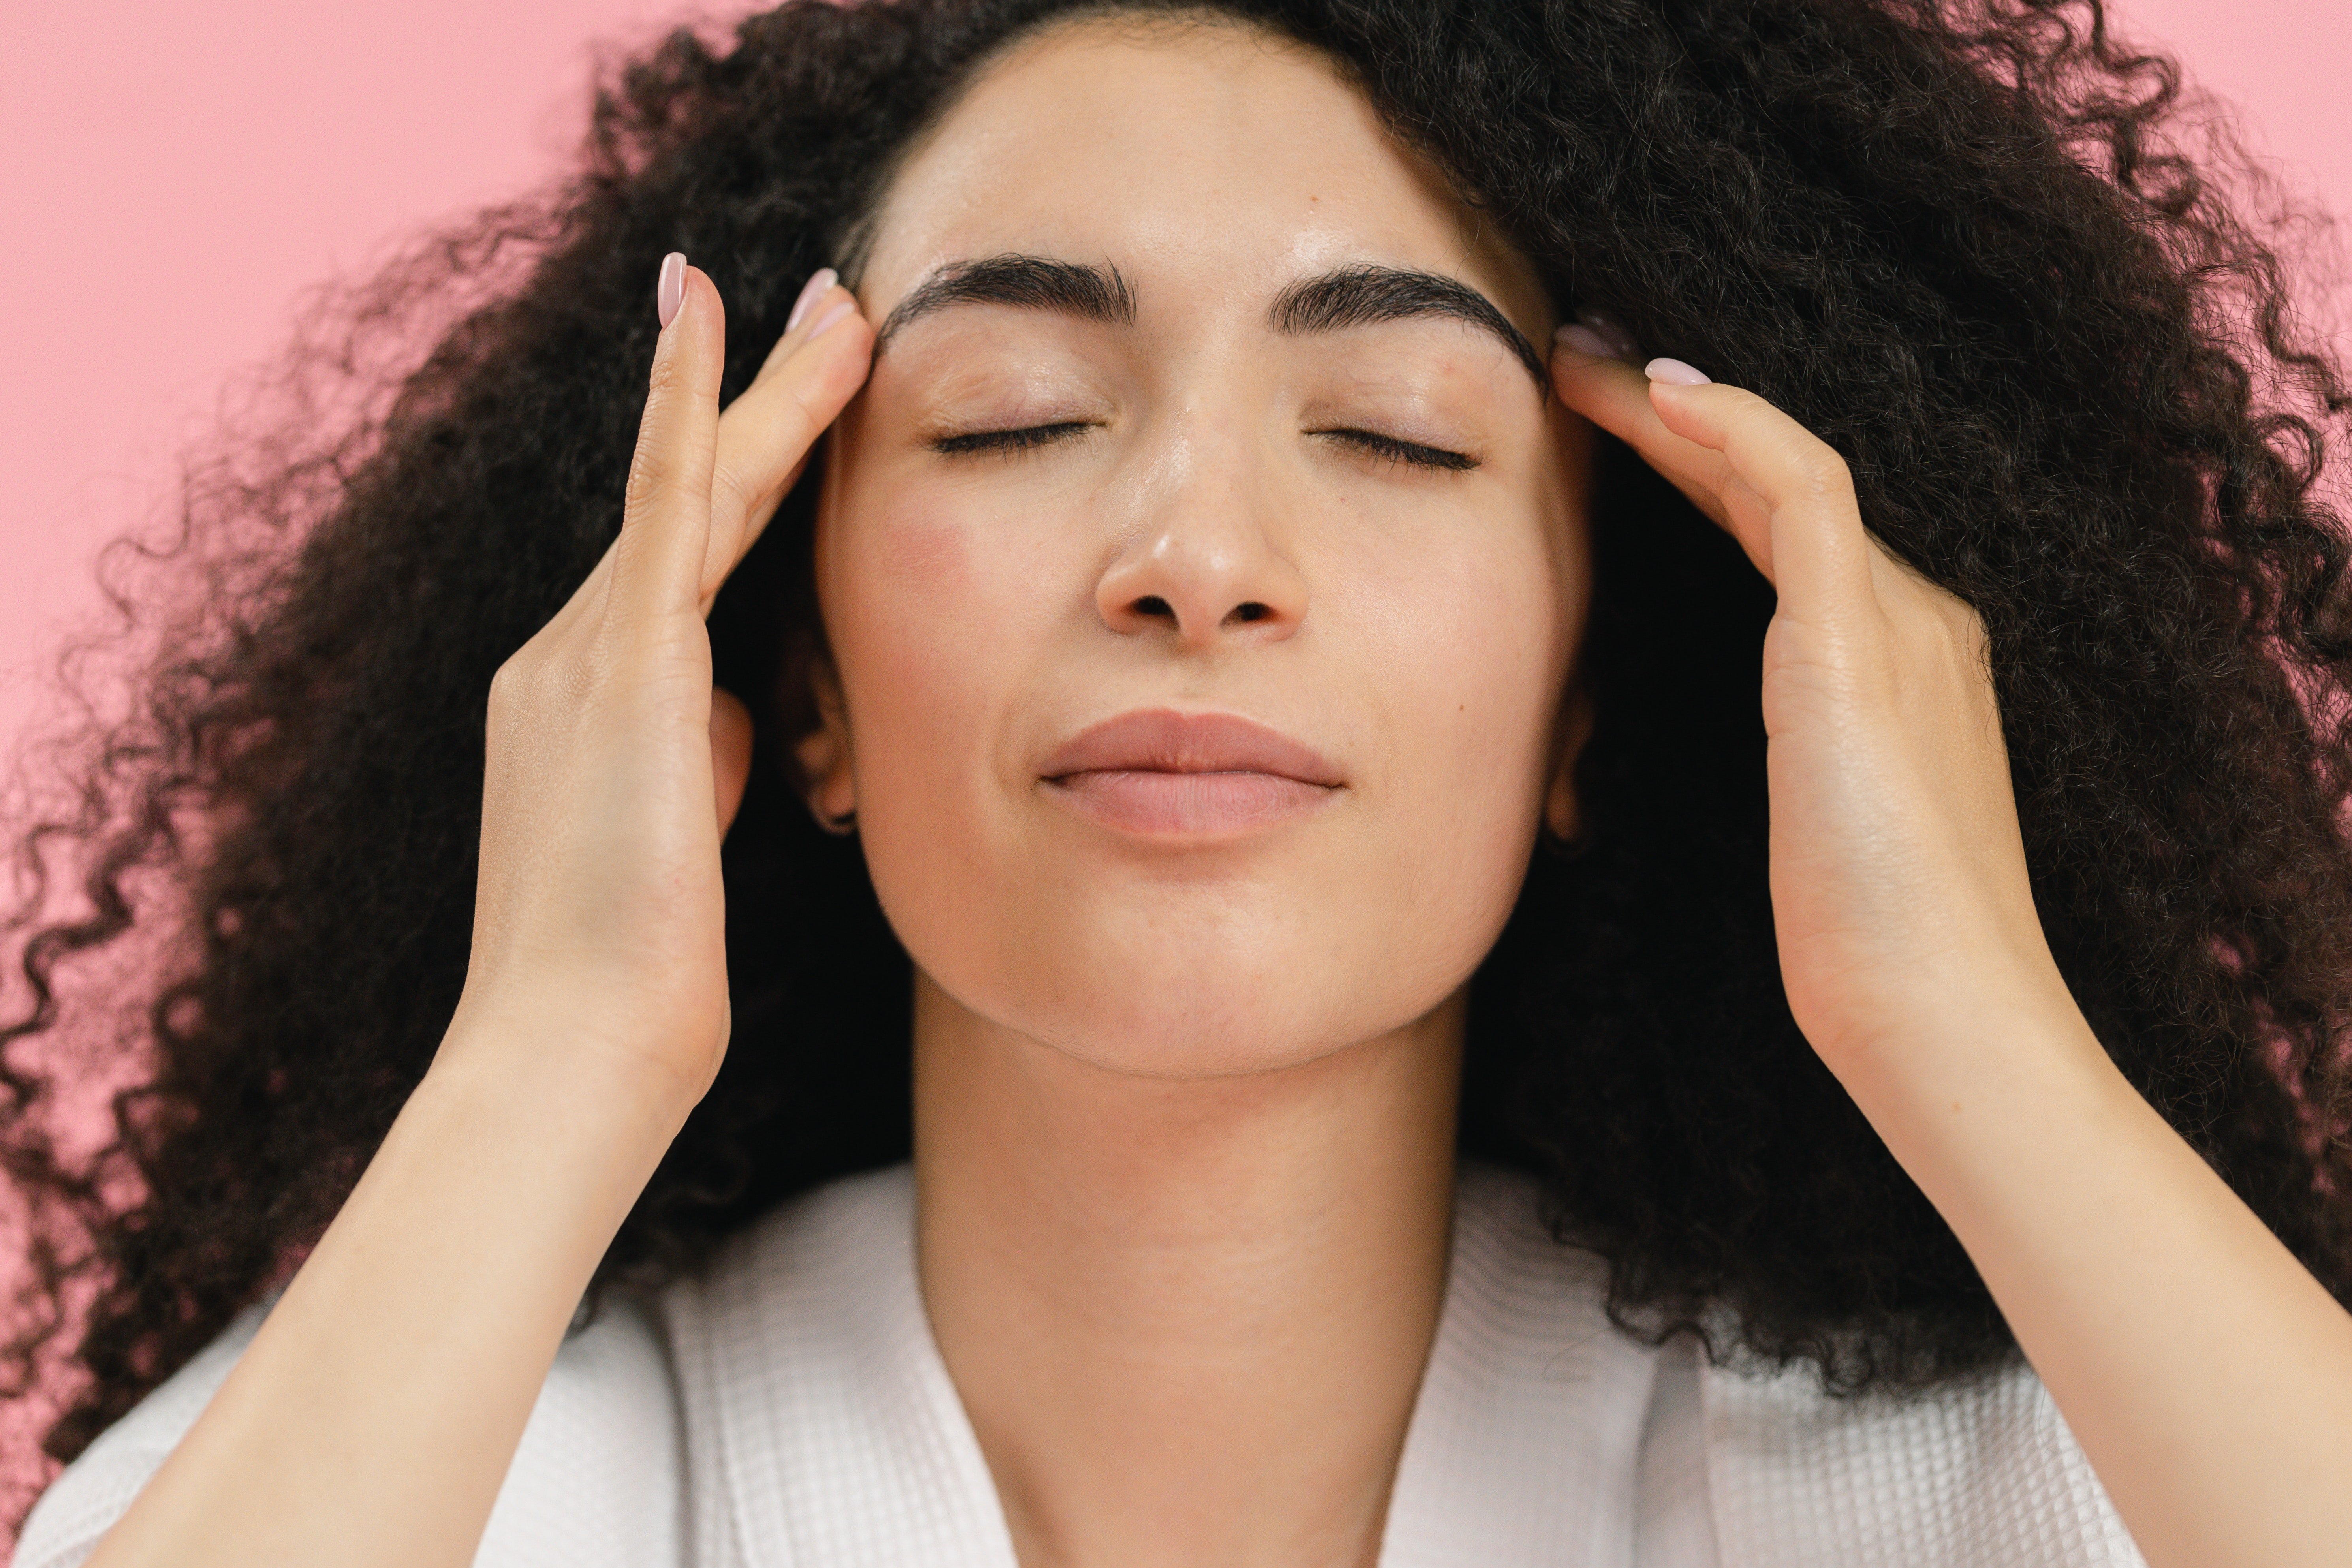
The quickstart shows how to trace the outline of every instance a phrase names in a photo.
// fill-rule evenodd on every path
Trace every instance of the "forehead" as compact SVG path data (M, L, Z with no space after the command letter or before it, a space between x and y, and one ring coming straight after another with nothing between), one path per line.
M1532 336L1549 325L1532 268L1452 195L1436 171L1390 135L1364 98L1318 52L1234 23L1209 19L1099 17L1059 26L1023 41L990 66L909 155L879 205L860 288L869 311L887 311L905 291L942 264L1013 251L1113 263L1138 280L1148 314L1153 278L1268 296L1300 276L1367 262L1431 270L1476 286Z

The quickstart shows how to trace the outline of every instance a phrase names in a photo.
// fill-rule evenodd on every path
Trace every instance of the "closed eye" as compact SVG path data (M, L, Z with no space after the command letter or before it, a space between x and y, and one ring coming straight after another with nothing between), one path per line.
M940 437L931 443L933 450L947 455L989 452L1013 453L1066 440L1093 427L1087 422L1069 422L1007 429L965 433Z
M1464 471L1480 467L1479 459L1463 453L1407 441L1376 432L1352 428L1336 428L1308 433L1348 445L1367 454L1412 466L1439 470ZM1014 453L1069 439L1092 427L1088 422L1069 421L1047 425L957 434L934 440L932 449L946 456L988 452Z
M1337 428L1308 432L1312 435L1342 443L1367 454L1412 466L1435 469L1461 471L1479 468L1480 459L1463 453L1407 441L1375 432L1351 428Z

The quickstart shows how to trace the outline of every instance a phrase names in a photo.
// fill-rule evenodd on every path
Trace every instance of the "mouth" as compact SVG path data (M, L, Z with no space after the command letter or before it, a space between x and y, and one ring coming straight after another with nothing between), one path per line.
M1101 825L1148 837L1231 837L1296 819L1323 808L1347 786L1339 769L1302 742L1232 713L1185 713L1165 709L1131 711L1091 726L1059 747L1039 770L1047 795Z

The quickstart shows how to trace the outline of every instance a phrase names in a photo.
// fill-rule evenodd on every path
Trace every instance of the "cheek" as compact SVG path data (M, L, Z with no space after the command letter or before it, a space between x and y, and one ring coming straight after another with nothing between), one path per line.
M826 618L843 677L859 763L861 811L883 808L883 796L903 782L914 783L962 763L980 708L984 708L1003 622L993 562L971 520L900 489L884 504L845 505L832 520L824 568Z
M1476 967L1508 918L1528 869L1552 764L1559 702L1580 616L1582 579L1558 531L1499 528L1493 518L1447 519L1464 525L1352 551L1343 575L1326 574L1322 608L1351 650L1349 681L1365 703L1366 728L1381 739L1380 787L1342 902L1355 911L1354 945L1365 960L1351 981L1403 1010L1444 994Z
M1518 816L1540 793L1549 770L1549 748L1580 611L1580 576L1540 529L1504 531L1468 519L1467 526L1390 563L1368 552L1357 568L1349 597L1395 758L1400 805L1451 836L1517 832Z
M1051 639L1054 605L1068 598L1047 542L915 475L844 487L820 521L820 583L853 737L860 832L877 888L898 921L921 901L953 900L985 873L1006 832L1000 745L1009 728L1008 716Z
M902 603L900 609L917 614L961 611L970 608L981 562L975 530L945 509L911 507L876 519L859 563L869 591L883 587Z

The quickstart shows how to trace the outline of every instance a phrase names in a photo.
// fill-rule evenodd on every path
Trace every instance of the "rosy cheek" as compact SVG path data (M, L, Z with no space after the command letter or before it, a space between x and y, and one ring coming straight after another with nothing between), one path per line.
M974 567L971 530L954 515L919 507L905 507L877 523L872 567L892 597L931 612L948 608L970 595Z
M956 649L970 646L974 635L975 560L971 532L954 520L901 498L885 512L859 519L860 540L851 568L853 593L862 608L855 657L862 668L851 678L888 695L891 707L929 709L940 703L940 686L954 682Z
M847 573L862 611L856 647L840 650L857 666L845 673L860 700L858 750L908 807L929 820L953 812L987 751L991 727L1013 687L1003 564L987 546L993 531L948 498L911 484L857 520L858 542Z

